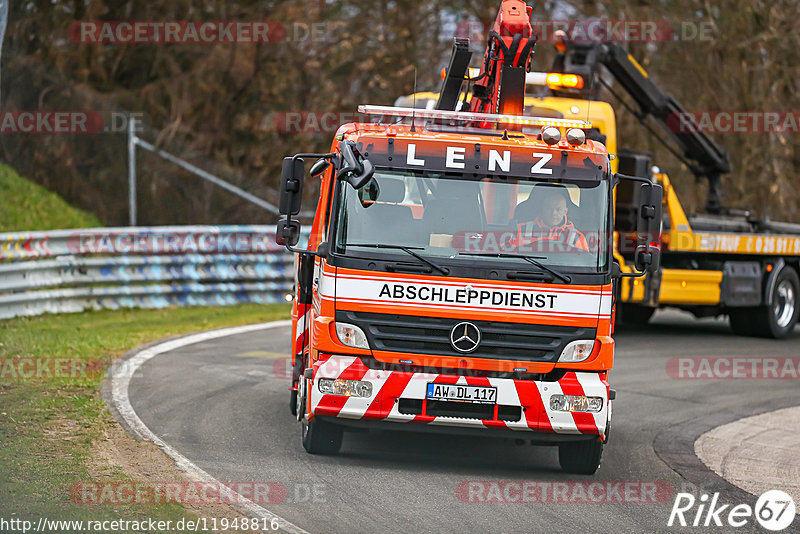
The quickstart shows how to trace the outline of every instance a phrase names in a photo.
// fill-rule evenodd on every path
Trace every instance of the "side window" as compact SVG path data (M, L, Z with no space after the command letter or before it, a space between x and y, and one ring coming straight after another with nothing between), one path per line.
M343 252L343 246L345 242L345 237L348 232L348 222L347 217L348 211L348 207L345 202L340 201L338 211L336 215L337 221L338 221L335 227L336 231L336 234L332 240L337 246L336 251L340 253ZM344 189L349 185L342 181L338 185L338 195L345 195ZM347 202L351 202L351 196L348 195Z
M332 209L334 192L336 181L334 177L335 169L332 165L327 172L330 175L326 178L323 178L322 183L322 187L325 187L326 181L327 179L328 189L328 193L325 198L325 203L324 207L321 202L317 208L317 212L315 215L319 214L319 210L325 210L323 214L323 233L320 241L324 241L330 237L329 233L331 221L332 221L333 217Z

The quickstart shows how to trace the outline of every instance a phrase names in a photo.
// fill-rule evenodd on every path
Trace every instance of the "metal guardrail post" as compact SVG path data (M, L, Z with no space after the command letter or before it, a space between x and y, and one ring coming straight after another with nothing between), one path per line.
M137 140L135 132L135 121L129 113L128 118L128 175L129 197L129 226L133 227L137 227L136 174L136 148Z
M0 65L2 61L2 53L3 43L7 25L8 14L9 8L9 4L10 0L0 0Z

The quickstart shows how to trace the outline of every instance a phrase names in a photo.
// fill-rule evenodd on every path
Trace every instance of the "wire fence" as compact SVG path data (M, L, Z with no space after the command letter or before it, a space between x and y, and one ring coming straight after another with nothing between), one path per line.
M136 119L130 118L128 122L128 169L129 191L129 223L131 227L137 226L138 214L137 209L136 148L140 147L153 153L165 160L251 203L256 205L277 216L279 212L277 206L255 196L225 180L190 163L138 137L136 133Z
M247 191L225 179L195 165L141 138L137 133L140 125L134 117L128 117L128 173L129 223L131 227L137 226L138 222L137 181L137 148L143 149L174 165L183 170L264 210L275 217L276 222L280 211L276 205ZM304 211L299 214L300 218L308 219L314 216L314 211Z

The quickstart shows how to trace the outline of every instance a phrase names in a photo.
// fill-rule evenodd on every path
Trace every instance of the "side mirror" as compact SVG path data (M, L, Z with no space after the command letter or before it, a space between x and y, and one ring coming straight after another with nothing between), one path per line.
M304 174L305 170L303 157L320 158L311 169L311 174L316 176L324 172L330 165L329 160L335 157L336 153L321 154L301 153L289 158L284 158L282 169L279 205L279 212L280 216L276 231L275 240L277 244L286 247L289 251L301 255L315 255L315 253L308 250L298 250L293 248L298 244L301 233L301 222L293 219L293 215L298 215L301 209Z
M658 271L660 267L661 250L651 244L639 245L635 252L634 263L638 271L652 273Z
M321 158L312 167L309 173L312 177L318 176L325 172L330 166L331 164L329 160L325 158Z
M663 188L658 184L644 183L641 187L639 197L639 211L637 219L637 230L638 242L634 258L635 267L640 271L655 272L660 268L661 256L661 239L662 217Z
M304 165L304 160L300 158L285 158L283 162L281 182L279 209L280 214L284 216L291 215L297 215L301 209L303 183Z
M278 245L292 247L296 246L299 241L301 230L301 226L300 221L290 219L286 216L281 216L277 228L275 240Z
M348 178L348 182L357 190L360 189L370 182L374 174L375 170L374 165L368 160L363 160L363 171L358 175L352 175Z
M380 187L376 180L371 180L358 190L358 197L362 207L367 208L371 207L378 200L380 193Z
M337 172L337 179L346 179L354 189L360 189L366 185L373 177L375 170L374 166L369 160L365 160L357 151L355 143L351 141L345 141L340 146L343 162L342 168Z

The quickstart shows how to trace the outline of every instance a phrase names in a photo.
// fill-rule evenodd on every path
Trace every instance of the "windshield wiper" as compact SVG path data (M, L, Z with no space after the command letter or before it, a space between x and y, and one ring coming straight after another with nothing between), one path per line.
M414 250L424 250L424 247L413 247L394 245L367 243L346 243L344 247L351 246L380 249L401 250L421 261L445 275L449 275L450 271L447 267L443 267L428 259L414 252Z
M458 255L487 257L510 258L515 258L522 259L530 263L536 267L550 274L568 284L570 284L572 280L570 276L559 272L549 267L536 260L545 258L503 253L475 253L463 252Z

